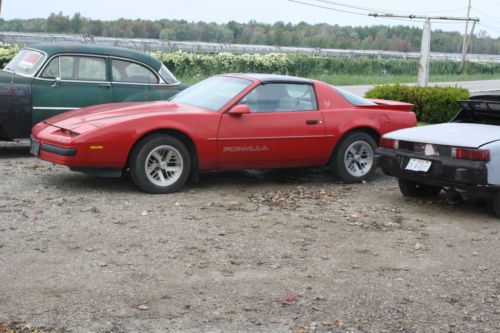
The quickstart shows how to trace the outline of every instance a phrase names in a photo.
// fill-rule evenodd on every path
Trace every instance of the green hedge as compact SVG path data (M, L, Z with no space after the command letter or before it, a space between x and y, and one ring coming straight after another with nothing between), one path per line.
M156 53L155 56L161 60L178 77L204 77L227 72L261 72L303 76L310 76L322 74L375 75L400 75L417 74L419 66L418 60L359 57L355 58L339 57L310 56L306 55L274 53L270 54L242 54L220 53L216 55L195 53L177 52L173 53ZM431 75L452 75L458 73L460 63L452 61L432 61L430 67ZM494 74L500 72L500 63L476 63L468 62L466 67L465 74Z
M172 53L159 53L152 54L164 63L177 77L188 77L195 79L222 73L233 72L250 72L283 74L299 76L312 77L325 74L330 75L402 75L417 74L419 66L418 59L391 59L363 57L332 57L277 53L265 54L238 54L224 53L214 54L188 53L180 51ZM465 74L495 74L500 73L500 63L486 63L468 62L465 68ZM431 61L430 69L431 75L452 75L458 73L459 63L452 61ZM0 69L17 53L18 48L0 45Z
M448 121L459 111L460 107L457 101L469 98L469 92L467 89L455 87L430 87L408 86L396 84L397 85L383 85L377 86L367 92L365 96L369 98L385 99L406 102L414 104L417 120L428 123L440 123Z
M0 68L4 68L7 63L12 59L19 50L18 48L14 47L8 47L10 46L0 44Z

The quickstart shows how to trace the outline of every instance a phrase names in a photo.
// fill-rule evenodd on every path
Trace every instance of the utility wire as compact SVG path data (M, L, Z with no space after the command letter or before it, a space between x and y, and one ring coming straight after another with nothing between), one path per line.
M297 3L301 4L318 8L320 8L334 11L346 13L363 16L368 16L368 15L363 13L350 11L339 9L334 8L320 5L317 5L300 1L294 0L288 0L291 2Z
M392 10L384 9L380 9L365 7L355 6L335 1L327 0L314 0L319 2L326 3L343 7L350 8L367 11L383 13L384 12L398 12L400 13L405 11ZM452 9L433 11L412 11L415 13L430 13L449 12L458 11L466 9L467 8L461 7L463 8Z
M335 11L345 13L362 16L367 17L368 15L364 13L350 11L341 9L335 8L319 5L308 3L296 0L289 0L287 1L297 3L313 7L324 9ZM423 22L423 20L414 19L394 18L387 18L390 19L399 21L414 22Z
M475 7L470 7L474 10L482 15L488 19L492 22L493 22L497 23L499 20L492 17Z

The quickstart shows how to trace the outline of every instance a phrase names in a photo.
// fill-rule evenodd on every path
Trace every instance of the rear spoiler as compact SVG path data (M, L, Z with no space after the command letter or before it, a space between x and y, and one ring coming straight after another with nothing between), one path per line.
M368 99L368 100L377 104L377 105L373 107L381 106L388 110L407 111L412 111L414 106L413 104L404 102L395 101L379 99ZM371 107L369 106L364 106L363 104L363 107Z

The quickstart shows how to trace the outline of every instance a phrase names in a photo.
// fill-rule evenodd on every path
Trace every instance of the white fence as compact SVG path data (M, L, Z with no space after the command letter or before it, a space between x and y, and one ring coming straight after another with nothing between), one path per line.
M304 54L311 55L317 55L335 57L366 57L385 58L418 59L420 54L416 52L404 52L369 50L321 49L296 47L286 47L262 45L227 44L217 43L181 41L165 41L154 39L135 39L119 38L97 37L85 37L80 35L60 34L32 33L0 32L0 41L6 44L22 46L39 43L61 42L66 43L85 43L103 45L124 47L146 52L154 52L158 51L169 52L182 51L189 52L213 54L222 52L259 54L272 53ZM466 60L477 62L500 62L500 55L469 54ZM460 54L454 53L447 53L431 52L431 59L438 60L447 60L460 61Z

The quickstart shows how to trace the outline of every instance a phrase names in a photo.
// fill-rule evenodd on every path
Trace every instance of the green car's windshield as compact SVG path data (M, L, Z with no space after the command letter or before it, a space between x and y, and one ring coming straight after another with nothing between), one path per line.
M41 52L35 50L27 49L22 49L4 68L4 70L14 72L14 73L29 76L33 76L40 67L45 59L45 55Z
M171 99L171 101L179 103L191 105L213 111L218 111L253 83L250 80L232 77L217 76L205 80L182 91Z

